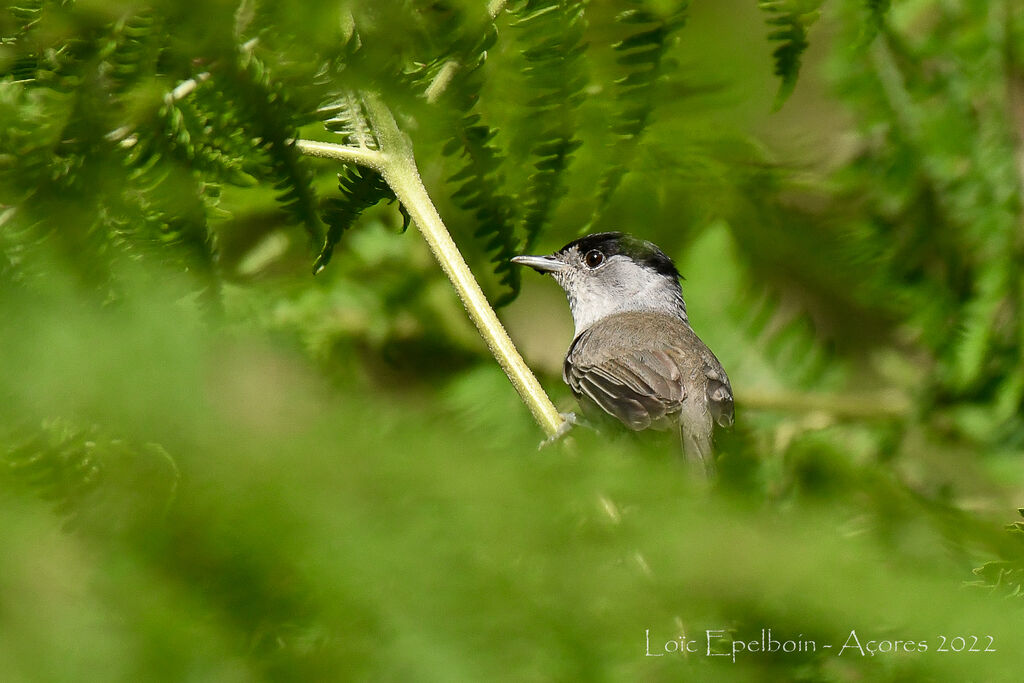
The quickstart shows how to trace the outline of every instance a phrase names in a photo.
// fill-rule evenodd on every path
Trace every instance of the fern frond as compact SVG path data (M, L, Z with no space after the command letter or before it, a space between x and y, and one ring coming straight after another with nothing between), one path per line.
M889 8L892 4L892 0L862 0L867 14L864 20L864 28L861 34L861 43L865 45L871 42L879 33L885 25L886 19L886 15L889 11Z
M471 114L459 118L454 125L454 136L444 148L446 154L460 152L464 162L462 169L448 178L448 182L459 183L458 189L452 194L452 200L465 210L473 212L477 225L474 236L481 240L494 265L494 271L500 282L508 290L495 299L494 306L503 306L515 299L520 289L520 272L510 261L518 252L518 243L514 235L515 213L513 200L501 190L504 181L499 171L503 158L496 145L491 143L496 132L485 124L480 123L480 115Z
M477 15L467 17L468 11L447 7L434 18L430 33L440 37L433 58L419 64L408 74L410 87L423 94L428 102L436 105L448 138L442 150L445 156L457 156L463 162L459 170L447 177L447 182L457 184L451 198L460 208L473 214L476 226L474 236L482 245L492 264L499 283L506 290L494 298L494 306L502 306L514 300L520 289L520 273L509 260L518 253L515 232L515 213L513 198L503 191L504 179L499 173L505 157L492 141L498 132L483 122L483 116L475 110L483 85L482 72L488 52L497 39L497 32L492 19L481 6L475 8Z
M229 106L214 112L209 109L223 103L213 87L199 83L187 98L177 99L169 92L152 117L140 124L141 129L117 144L129 169L129 184L118 198L109 197L103 212L104 227L128 249L173 262L184 268L208 276L215 272L217 242L209 220L217 214L220 194L219 181L246 187L257 182L245 169L253 147Z
M616 81L618 88L616 98L625 105L620 111L617 124L612 129L621 136L638 137L647 126L653 105L653 91L658 79L663 73L663 58L674 32L684 25L689 1L677 2L673 8L663 15L644 9L645 0L633 0L634 8L620 13L616 18L617 23L632 29L629 35L612 46L618 54L616 61L628 73Z
M327 200L327 206L323 213L323 218L328 227L324 242L313 266L313 275L319 274L330 263L334 248L344 232L349 229L364 211L382 201L395 199L395 195L381 175L373 170L353 166L338 174L340 198L332 197Z
M209 223L209 217L219 199L219 187L201 179L197 174L167 157L154 154L145 161L130 167L127 185L119 196L108 196L102 201L97 230L108 235L125 250L169 263L203 277L215 274L216 256L216 236Z
M0 36L0 44L5 46L12 45L24 39L35 27L41 21L44 0L20 0L16 4L9 6L7 10L14 22L15 30L11 33Z
M163 46L159 38L163 30L154 12L145 10L121 20L116 24L101 53L102 63L100 67L100 73L111 80L111 90L115 93L124 92L141 78L156 72L158 59Z
M972 571L978 579L966 585L982 589L991 594L1006 598L1024 599L1024 521L1017 521L1004 527L1012 540L1006 544L1002 559L988 562ZM1024 508L1018 508L1018 514L1024 519Z
M483 4L460 7L427 1L413 3L420 6L416 15L429 25L422 27L430 49L429 58L413 61L413 66L405 76L412 90L424 93L428 101L433 102L445 91L451 82L466 78L481 65L486 56L486 52L497 41L497 32L492 19L484 10Z
M38 496L53 503L55 512L70 530L95 531L125 531L139 528L147 522L157 521L166 513L176 494L178 482L178 471L173 459L163 448L155 444L135 444L112 436L96 425L82 426L62 418L44 421L39 429L23 430L0 455L0 464Z
M625 74L616 80L616 97L619 107L612 129L619 137L612 156L615 164L601 176L596 205L588 227L596 221L617 189L627 171L637 144L648 126L658 100L656 90L659 82L670 68L665 62L664 55L672 40L674 32L684 25L689 4L688 0L676 3L665 15L651 11L644 0L630 0L633 7L618 14L615 21L629 32L627 36L612 46L618 54L616 61Z
M31 486L41 498L52 501L58 514L62 517L72 517L81 506L84 499L97 487L100 476L100 467L94 455L96 439L96 430L75 428L63 421L51 421L43 424L43 429L17 442L4 453L4 463L11 472Z
M884 25L885 17L889 10L891 5L891 0L862 0L867 16L865 20L861 38L861 42L865 45L871 42L878 34Z
M312 240L319 241L323 234L323 225L318 216L318 202L312 183L312 174L307 161L295 147L298 112L290 107L290 101L284 89L274 82L266 65L251 51L243 48L236 61L222 78L217 79L220 86L231 92L241 121L256 144L266 155L267 164L258 170L262 179L271 181L278 192L277 199L280 205L305 227Z
M439 103L447 113L446 127L450 136L442 151L445 156L458 155L462 163L461 169L447 178L447 182L457 184L451 198L460 208L473 214L476 225L474 236L481 242L493 265L494 272L505 291L494 298L494 306L501 306L513 301L520 291L520 272L509 260L518 253L518 242L515 236L515 212L513 199L503 191L504 179L501 173L504 156L493 140L498 131L483 122L481 113L473 113L482 87L481 69L485 60L486 50L497 36L491 25L478 40L465 45L456 57L458 66L458 73L449 76ZM436 85L443 72L428 70L427 75L434 74L430 84Z
M524 249L529 252L550 217L555 206L567 190L563 175L571 162L573 153L581 143L575 136L576 126L575 112L584 97L583 90L587 80L580 58L587 46L582 42L584 25L583 3L575 0L528 0L512 9L515 19L513 26L520 31L519 39L525 46L522 52L526 65L523 71L529 90L536 94L527 104L531 121L537 122L530 154L537 159L534 164L535 169L521 198L524 209L522 224Z
M163 112L168 124L167 133L174 142L176 156L212 179L239 186L248 187L257 182L248 171L246 157L251 144L241 132L238 121L229 110L212 108L207 103L207 93L211 93L214 104L220 101L214 88L201 85L192 96L183 100L172 102L165 101Z
M356 93L349 91L340 95L332 102L323 108L324 112L328 117L323 122L326 129L342 137L339 144L373 150L379 150L379 143L368 121L364 105Z
M42 12L43 0L20 0L18 4L9 6L7 10L19 25L19 30L23 31L31 27L39 21Z
M330 262L334 249L344 232L348 230L365 210L385 200L395 200L395 195L378 171L350 165L343 173L338 174L340 197L332 197L327 200L322 219L329 227L312 269L314 275L319 274ZM379 142L369 122L363 101L357 93L348 91L339 95L329 104L321 108L321 113L329 116L323 122L326 129L341 136L341 144L368 150L380 150ZM406 215L403 211L403 230L406 224Z
M820 16L819 9L823 0L758 0L758 7L769 15L767 23L775 27L769 34L768 39L780 43L773 53L775 67L774 71L781 81L774 106L777 111L784 104L795 88L801 66L801 56L808 46L807 32Z
M10 161L16 159L18 163L5 163L0 170L0 203L9 203L17 207L14 219L18 241L10 247L31 249L44 243L51 252L65 256L69 272L90 286L107 287L110 283L111 241L104 231L96 229L99 202L111 186L119 188L116 158L111 158L111 146L102 133L110 128L111 114L103 106L105 93L91 82L67 94L31 81L16 83L4 80L0 85L0 115L2 119L0 143Z
M187 98L177 99L168 92L150 119L144 122L146 132L141 135L131 133L121 144L126 148L128 164L137 168L155 162L155 158L166 156L220 181L239 186L252 186L256 181L246 170L246 156L251 152L252 142L244 136L241 124L233 115L231 110L213 87L200 84Z
M5 59L0 65L0 77L10 77L16 82L24 83L31 87L47 87L66 92L74 91L82 82L81 71L99 49L97 41L89 40L74 34L68 36L61 33L36 32L35 28L41 23L43 13L58 10L52 6L45 8L46 3L23 2L20 7L12 9L20 29L13 34L0 39L0 47L4 47Z
M1010 292L1012 281L1010 274L1012 267L1004 261L987 266L978 273L975 296L961 308L962 324L961 333L954 346L952 385L959 391L967 390L981 378L992 350L993 336L998 330L999 313Z

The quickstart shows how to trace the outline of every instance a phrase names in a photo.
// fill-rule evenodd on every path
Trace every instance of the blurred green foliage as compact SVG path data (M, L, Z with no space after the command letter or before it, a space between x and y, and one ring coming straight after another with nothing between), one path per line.
M1022 159L1024 146L1024 18L1011 1L719 2L521 0L504 5L457 1L207 3L201 13L175 2L22 2L0 11L0 522L0 678L7 680L641 680L1017 680L1023 663L1020 619L1024 550L1018 513L1023 491ZM737 392L737 428L720 439L722 479L713 489L691 480L665 443L577 430L566 448L535 449L541 435L475 333L435 264L374 174L299 155L296 137L373 145L359 112L359 90L379 92L410 136L431 197L532 363L565 410L573 405L557 374L568 336L564 303L553 285L507 267L509 254L559 246L583 230L622 229L655 241L678 259L694 327L724 361ZM701 641L705 630L817 642L816 652L646 657L682 634ZM862 641L927 641L929 652L866 654L841 647L855 630ZM941 652L959 635L995 652Z

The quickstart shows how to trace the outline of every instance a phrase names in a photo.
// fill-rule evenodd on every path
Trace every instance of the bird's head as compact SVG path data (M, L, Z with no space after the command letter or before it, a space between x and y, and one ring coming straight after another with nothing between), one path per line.
M551 255L541 256L526 255L514 257L512 261L552 275L566 292L576 329L577 335L599 320L615 313L638 311L655 311L687 318L679 281L679 274L671 259L653 243L618 232L605 232L588 235L569 243Z

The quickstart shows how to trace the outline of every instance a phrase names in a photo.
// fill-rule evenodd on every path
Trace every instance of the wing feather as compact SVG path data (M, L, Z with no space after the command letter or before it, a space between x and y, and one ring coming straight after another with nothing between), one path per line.
M707 379L706 393L708 400L709 409L715 422L722 427L731 427L734 422L734 401L731 387L728 379L720 369L706 367L705 372Z
M684 320L674 318L662 319L652 331L651 313L631 312L611 316L583 331L573 340L563 366L563 378L586 410L597 409L614 417L633 430L668 427L665 418L678 415L684 427L706 440L710 439L712 423L728 428L734 421L733 395L729 380L717 359Z
M587 398L634 430L646 429L669 414L678 411L685 395L678 368L669 355L662 352L627 352L592 365L579 365L567 359L564 369L565 379L574 393Z

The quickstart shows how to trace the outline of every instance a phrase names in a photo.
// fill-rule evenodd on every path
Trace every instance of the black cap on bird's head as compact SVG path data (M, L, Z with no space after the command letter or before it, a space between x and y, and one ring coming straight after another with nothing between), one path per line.
M593 250L597 250L607 258L617 255L622 255L654 271L666 276L678 278L679 274L672 260L661 249L651 242L620 232L604 232L584 236L565 245L556 253L565 254L574 249L585 255Z
M653 243L619 232L594 233L570 242L554 253L546 256L516 256L512 261L532 268L541 273L550 273L566 292L578 331L601 318L617 312L644 310L662 311L686 320L686 313L679 282L679 273L671 259Z
M589 267L594 268L614 256L623 256L661 275L675 279L681 277L672 260L655 244L621 232L603 232L588 235L570 242L549 256L518 256L512 259L513 262L531 267L542 273L554 273L565 269L572 260L574 254L580 256Z

